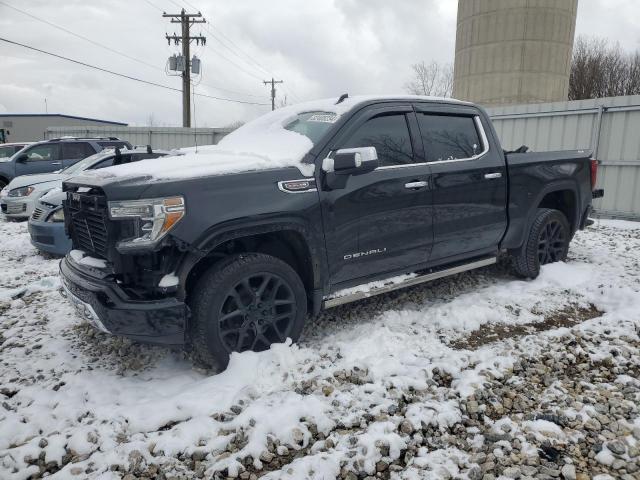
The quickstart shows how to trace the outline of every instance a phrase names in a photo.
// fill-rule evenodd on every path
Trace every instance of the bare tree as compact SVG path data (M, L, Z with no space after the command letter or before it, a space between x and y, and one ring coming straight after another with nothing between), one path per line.
M450 97L452 93L453 83L453 68L451 64L440 64L434 60L428 65L423 61L412 65L413 75L412 79L405 84L405 89L408 93L416 95L426 95L444 97Z
M622 51L619 45L609 45L608 41L603 39L579 37L574 46L569 87L569 100L575 100L615 96L640 94L640 52L628 53Z

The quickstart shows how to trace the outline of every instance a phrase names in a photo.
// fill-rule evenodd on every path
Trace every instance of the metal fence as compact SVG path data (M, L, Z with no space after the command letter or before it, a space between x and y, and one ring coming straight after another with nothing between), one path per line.
M626 96L576 101L497 107L488 109L504 149L513 149L525 144L535 151L571 149L593 149L595 158L601 161L598 176L598 188L605 188L605 198L594 201L596 214L609 217L640 220L640 96Z
M65 136L83 136L88 137L97 136L106 137L113 136L128 141L133 145L149 145L157 149L170 149L188 147L199 145L208 145L217 144L231 129L215 128L193 128L171 127L51 127L46 130L45 136L47 139Z

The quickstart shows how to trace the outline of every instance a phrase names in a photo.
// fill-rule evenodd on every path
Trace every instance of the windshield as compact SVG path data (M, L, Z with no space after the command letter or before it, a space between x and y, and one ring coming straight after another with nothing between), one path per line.
M317 111L298 114L296 119L284 126L285 129L291 131L304 135L309 138L314 145L316 144L336 121L339 117L336 113Z
M107 156L104 151L102 151L86 158L72 165L61 171L61 173L68 174L73 174L81 172L85 170L98 160L106 158Z

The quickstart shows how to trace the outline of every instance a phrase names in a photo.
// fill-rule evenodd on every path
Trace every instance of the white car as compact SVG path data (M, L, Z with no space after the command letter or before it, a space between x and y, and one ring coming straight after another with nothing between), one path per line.
M61 188L63 181L85 170L103 168L148 158L154 158L177 153L157 150L153 151L148 148L137 148L130 150L120 150L108 149L90 156L60 171L52 173L25 175L14 178L0 193L0 205L6 217L14 219L28 219L33 212L38 199L54 188Z

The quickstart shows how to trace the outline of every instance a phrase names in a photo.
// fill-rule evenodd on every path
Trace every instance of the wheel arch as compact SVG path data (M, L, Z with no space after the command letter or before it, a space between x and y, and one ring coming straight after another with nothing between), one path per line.
M562 188L546 192L537 204L537 208L549 208L557 210L563 213L568 221L571 229L571 233L573 236L579 225L581 214L580 216L578 205L578 196L576 190L572 188Z
M526 199L527 205L526 210L521 210L522 207L509 203L510 226L501 242L502 247L512 253L518 252L525 244L535 217L535 213L538 208L554 208L563 212L569 221L572 236L578 228L581 217L582 203L579 193L579 187L576 180L567 179L550 183L541 188L536 194ZM569 202L565 203L564 198L569 198Z
M289 219L275 223L273 221L240 226L232 225L215 229L206 233L197 244L197 248L186 254L180 263L176 273L180 279L180 286L179 296L186 300L198 278L213 265L229 255L239 253L264 253L280 259L289 265L300 275L310 300L310 311L316 311L319 307L317 299L321 294L323 287L325 265L321 254L322 250L314 239L317 234L302 221L293 221Z

